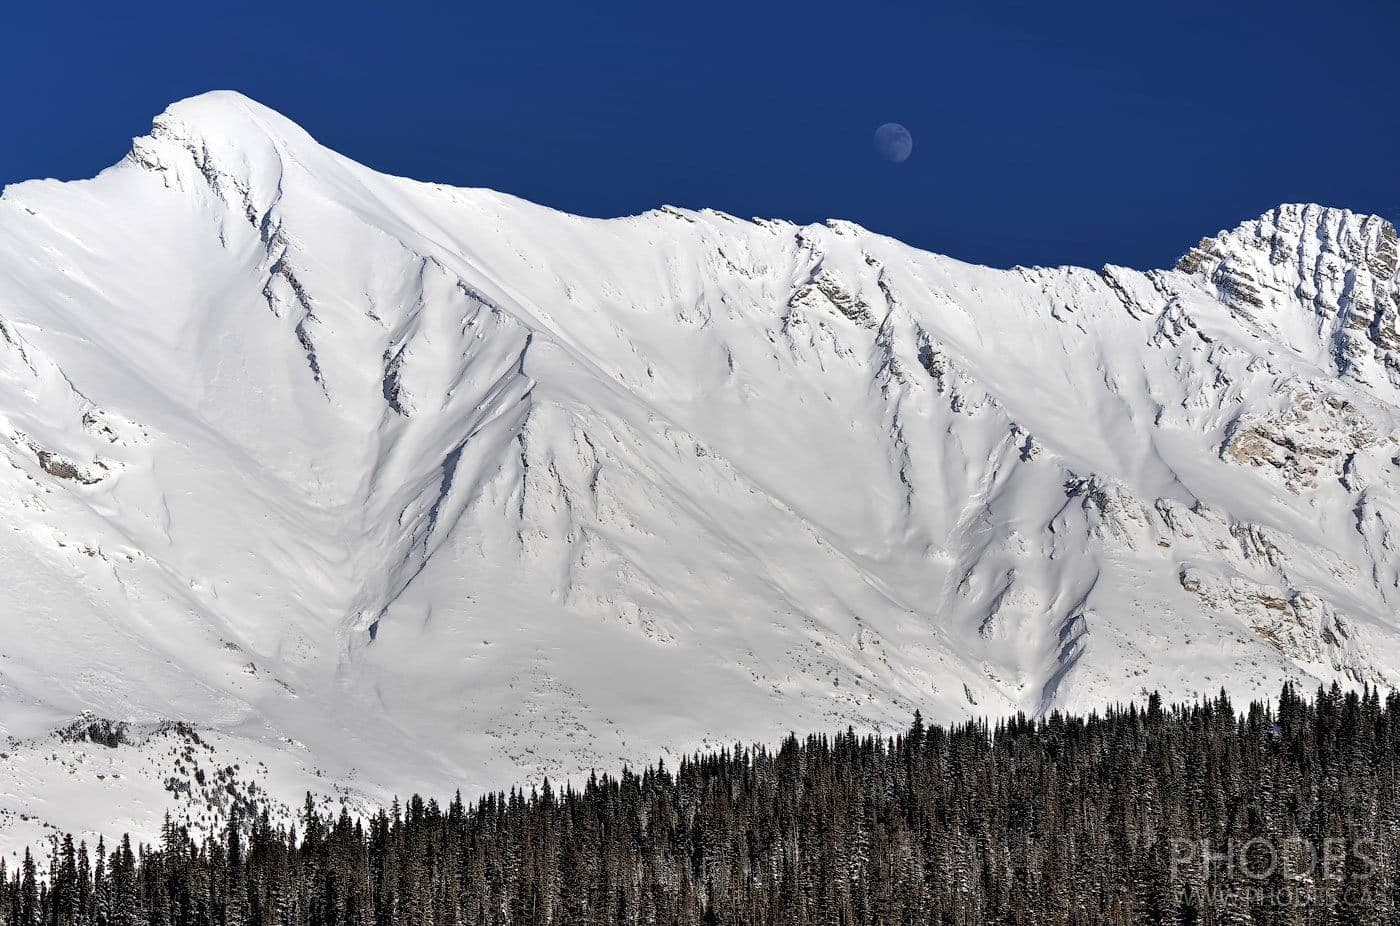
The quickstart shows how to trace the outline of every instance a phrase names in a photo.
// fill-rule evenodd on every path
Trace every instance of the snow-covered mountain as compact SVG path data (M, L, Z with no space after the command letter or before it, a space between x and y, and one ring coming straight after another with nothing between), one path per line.
M1382 219L1314 206L1287 206L1196 245L1173 270L979 267L916 250L843 221L807 226L667 208L620 220L585 220L499 194L385 177L323 148L288 120L234 93L213 93L171 106L120 163L91 181L18 183L0 198L0 556L5 576L0 644L0 839L15 846L49 826L152 834L166 808L210 824L232 796L293 803L304 789L357 803L411 790L467 793L787 731L904 724L916 707L935 719L1096 706L1146 693L1273 692L1283 678L1391 685L1400 677L1399 289L1396 229Z

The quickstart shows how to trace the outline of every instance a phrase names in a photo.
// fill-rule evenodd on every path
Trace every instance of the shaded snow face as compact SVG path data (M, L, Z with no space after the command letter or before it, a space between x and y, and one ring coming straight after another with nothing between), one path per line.
M66 826L154 827L167 805L215 821L199 788L115 787L89 763L120 761L128 780L165 781L181 748L162 721L186 720L218 746L219 767L257 768L262 791L378 799L393 791L468 792L794 730L902 725L916 707L935 718L1094 706L1160 689L1170 698L1217 690L1272 693L1283 679L1392 684L1399 665L1396 464L1396 234L1386 222L1341 211L1291 205L1199 245L1172 271L980 268L912 249L844 222L808 227L668 208L607 222L569 216L488 191L454 189L379 175L322 148L287 120L235 94L210 94L172 106L123 162L89 182L14 185L0 200L0 438L7 631L0 652L0 717L17 761L0 764L12 800ZM45 759L49 734L86 710L134 725L130 743L67 745L64 761Z

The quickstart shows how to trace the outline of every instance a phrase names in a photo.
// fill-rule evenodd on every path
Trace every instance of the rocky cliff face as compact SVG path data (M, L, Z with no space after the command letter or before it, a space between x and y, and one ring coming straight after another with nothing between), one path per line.
M30 839L38 825L153 827L168 807L210 826L233 798L282 806L308 787L330 800L377 800L396 790L471 791L794 729L902 724L916 707L937 718L1095 706L1145 693L1272 692L1282 679L1394 685L1400 662L1397 466L1396 233L1382 219L1292 205L1201 242L1172 270L977 267L915 250L842 221L810 226L667 208L615 221L580 219L497 194L383 177L324 149L287 120L237 95L217 93L174 105L121 163L90 182L18 184L0 199L0 449L9 632L0 644L8 839ZM52 732L125 723L115 746Z
M1400 337L1397 333L1400 293L1396 283L1400 260L1400 248L1395 227L1384 219L1310 205L1285 205L1234 230L1204 240L1179 261L1177 270L1194 275L1212 287L1222 302L1295 350L1314 355L1323 348L1336 372L1361 382L1376 378L1395 384L1400 381Z

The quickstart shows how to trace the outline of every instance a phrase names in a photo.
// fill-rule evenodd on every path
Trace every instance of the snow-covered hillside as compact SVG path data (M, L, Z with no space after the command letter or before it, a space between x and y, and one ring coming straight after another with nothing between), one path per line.
M153 834L165 809L215 822L230 796L295 805L303 790L360 803L410 791L467 793L792 730L902 725L916 708L937 719L1096 706L1146 693L1273 692L1283 678L1392 685L1400 675L1400 501L1396 489L1400 367L1396 230L1382 219L1314 206L1288 206L1196 245L1174 270L990 269L919 251L842 221L807 227L667 208L615 221L573 217L503 195L382 176L321 147L288 120L236 94L214 93L171 106L121 163L88 182L15 184L0 199L0 554L5 576L0 654L0 840L12 848L49 826Z

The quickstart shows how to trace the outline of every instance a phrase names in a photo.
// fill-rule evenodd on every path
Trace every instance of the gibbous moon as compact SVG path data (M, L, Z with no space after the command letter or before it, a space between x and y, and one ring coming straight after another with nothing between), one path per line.
M876 130L874 138L876 148L881 157L890 162L899 163L908 159L913 150L913 141L910 132L902 125L898 123L885 123Z

